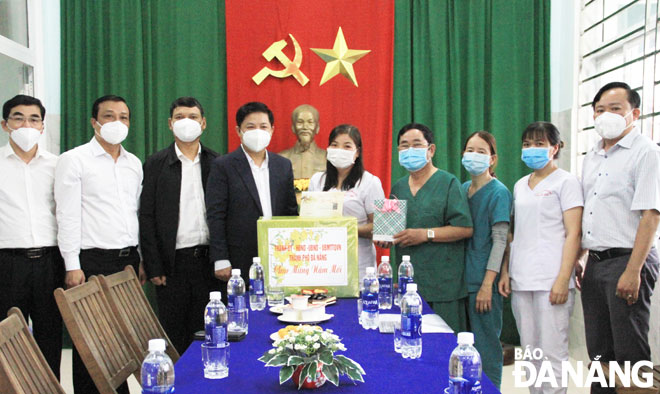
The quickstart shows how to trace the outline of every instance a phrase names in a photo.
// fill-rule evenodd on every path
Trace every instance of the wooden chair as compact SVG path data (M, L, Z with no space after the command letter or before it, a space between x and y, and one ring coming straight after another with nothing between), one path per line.
M47 363L28 327L26 322L20 310L15 307L10 309L7 318L0 322L0 390L4 393L36 393L53 394L57 393L64 394L65 392Z
M140 371L141 363L137 361L139 359L130 346L106 298L96 277L90 277L88 282L65 291L61 288L55 290L54 294L65 324L73 342L91 377L100 393L116 393L116 388L124 382L132 373L140 382Z
M139 282L134 270L131 266L127 266L125 270L105 277L102 274L98 277L100 284L113 312L118 319L119 323L133 350L140 357L140 363L148 353L148 340L156 338L164 338L167 344L166 352L175 364L180 356L168 337L150 305Z

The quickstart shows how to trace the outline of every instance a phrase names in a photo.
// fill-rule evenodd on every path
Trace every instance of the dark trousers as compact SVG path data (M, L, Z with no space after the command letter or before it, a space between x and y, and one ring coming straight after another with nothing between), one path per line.
M55 376L59 379L62 344L62 320L53 293L56 288L62 287L64 276L64 263L57 247L35 249L0 249L0 319L6 317L8 310L12 307L19 307L26 320L31 318L33 335L39 347Z
M81 250L80 255L80 265L85 275L86 279L94 275L110 275L123 270L128 265L132 265L136 272L138 272L140 258L136 248L131 248L127 255L121 256L118 250L91 249ZM80 394L99 393L81 358L77 350L74 345L72 352L73 383L74 392ZM129 392L127 383L124 383L117 388L117 392L128 394Z
M593 360L600 355L600 362L616 361L620 363L629 361L633 364L638 361L652 359L648 339L650 308L650 299L658 276L659 264L657 251L654 247L648 255L640 275L641 281L638 299L635 304L628 306L625 300L616 296L616 289L619 278L626 268L630 255L626 255L610 259L600 261L590 256L584 273L582 288L582 300L584 315L586 341L589 357ZM591 393L615 393L614 388L603 388L596 384L591 387Z
M205 307L209 300L209 291L220 290L220 282L214 278L211 264L208 257L208 247L196 247L176 250L174 272L167 276L165 286L156 286L156 290L159 313L159 319L164 329L177 351L182 354L192 342L196 331L204 330L204 315Z

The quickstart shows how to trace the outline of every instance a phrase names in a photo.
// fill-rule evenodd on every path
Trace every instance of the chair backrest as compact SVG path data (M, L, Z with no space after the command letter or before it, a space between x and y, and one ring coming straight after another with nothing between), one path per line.
M166 340L167 346L166 352L175 364L180 356L174 347L157 318L146 297L133 268L130 264L122 271L105 277L101 274L98 278L104 293L110 304L111 308L135 353L141 356L140 363L148 353L148 340L156 338L162 338Z
M100 393L116 393L116 388L125 381L132 374L140 381L140 364L137 356L132 350L115 317L96 277L92 276L88 282L65 291L61 288L55 289L55 297L64 321L73 342L91 377Z
M43 393L47 394L56 393L65 393L36 343L20 310L15 307L10 309L7 318L0 322L0 389L4 393Z

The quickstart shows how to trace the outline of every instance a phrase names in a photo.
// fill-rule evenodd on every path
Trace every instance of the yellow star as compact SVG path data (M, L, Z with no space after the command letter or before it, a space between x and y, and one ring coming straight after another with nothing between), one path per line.
M370 50L360 50L348 49L341 27L340 26L332 49L328 49L310 48L327 63L320 83L322 85L335 76L339 74L343 75L357 86L358 85L352 64L370 52Z

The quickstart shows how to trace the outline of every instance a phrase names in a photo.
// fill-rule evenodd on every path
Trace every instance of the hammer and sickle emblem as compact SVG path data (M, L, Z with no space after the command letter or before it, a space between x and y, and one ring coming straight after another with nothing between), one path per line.
M275 42L268 47L262 54L267 61L271 61L275 57L278 61L285 66L282 70L274 70L267 67L262 68L259 72L252 77L253 81L258 85L262 83L264 79L270 76L281 78L292 76L304 87L309 82L309 78L299 69L302 62L302 52L300 46L292 34L288 34L294 44L295 53L293 61L288 58L282 51L286 47L287 43L284 39Z

